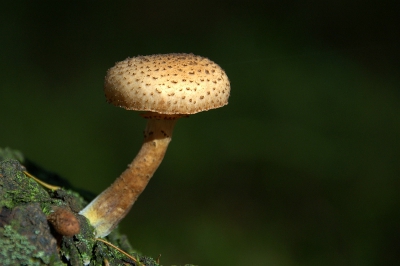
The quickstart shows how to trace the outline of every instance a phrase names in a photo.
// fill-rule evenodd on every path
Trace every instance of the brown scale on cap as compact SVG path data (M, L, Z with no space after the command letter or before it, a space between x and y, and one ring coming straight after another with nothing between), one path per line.
M228 78L225 73L218 65L206 58L190 54L166 54L162 55L140 56L120 61L113 67L109 69L105 78L104 89L107 101L117 106L130 110L146 111L142 116L148 121L144 134L144 142L139 152L127 169L115 180L113 184L104 191L79 213L87 217L96 230L96 237L102 237L108 235L111 231L128 212L136 200L143 191L151 178L162 161L171 139L174 126L178 119L198 112L220 107L227 105L230 92L230 86Z

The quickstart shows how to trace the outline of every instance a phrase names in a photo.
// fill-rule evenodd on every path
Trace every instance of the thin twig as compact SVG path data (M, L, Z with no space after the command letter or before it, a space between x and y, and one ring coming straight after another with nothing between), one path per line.
M60 189L62 188L60 187L51 185L44 182L34 176L28 172L27 171L23 171L23 173L27 176L31 178L41 185L53 191Z
M105 243L105 244L110 246L126 256L131 259L136 263L140 265L144 265L141 263L135 258L129 254L113 244L106 241L102 239L98 238L95 239L95 240Z

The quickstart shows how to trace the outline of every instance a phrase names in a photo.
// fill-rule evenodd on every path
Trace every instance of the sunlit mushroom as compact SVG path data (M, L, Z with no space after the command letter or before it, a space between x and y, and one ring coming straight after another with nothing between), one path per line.
M163 159L168 146L171 140L173 129L177 119L199 112L221 107L227 104L230 93L230 84L227 76L223 70L215 63L206 58L190 54L160 54L162 55L140 56L127 59L118 63L107 72L104 88L107 101L115 105L129 110L146 111L142 116L147 119L147 125L144 134L144 142L138 154L128 167L113 184L104 191L79 213L87 217L96 230L96 237L102 237L108 235L112 230L127 213L146 186Z

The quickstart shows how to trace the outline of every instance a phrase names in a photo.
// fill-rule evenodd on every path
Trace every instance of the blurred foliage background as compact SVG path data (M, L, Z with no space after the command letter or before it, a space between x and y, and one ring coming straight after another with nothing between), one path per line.
M178 122L173 139L164 161L147 188L120 227L129 237L135 248L150 256L162 254L161 263L166 265L190 263L206 265L400 265L400 195L400 142L398 138L400 131L400 39L398 29L400 22L398 1L225 1L211 0L199 1L174 1L2 1L0 9L0 80L0 146L20 149L29 158L46 168L64 176L76 186L99 194L122 172L140 148L145 122L139 115L107 104L102 91L103 79L108 68L129 56L176 52L190 52L208 57L223 67L230 78L232 90L229 105L220 109L191 116Z

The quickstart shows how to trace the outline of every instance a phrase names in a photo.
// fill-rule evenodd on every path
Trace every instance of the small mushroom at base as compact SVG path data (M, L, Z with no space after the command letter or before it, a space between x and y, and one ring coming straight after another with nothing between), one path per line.
M60 207L57 207L54 212L50 213L47 217L47 219L49 222L53 227L58 234L65 236L72 236L78 234L80 231L80 225L78 220L74 214L70 211L64 208Z

